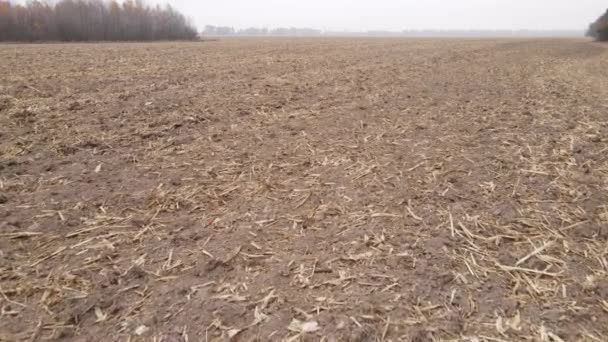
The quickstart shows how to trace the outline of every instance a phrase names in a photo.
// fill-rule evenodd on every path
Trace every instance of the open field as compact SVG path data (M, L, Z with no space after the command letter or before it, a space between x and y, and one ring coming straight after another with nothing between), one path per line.
M608 341L608 48L585 40L501 40L330 38L307 39L258 38L196 43L0 45L0 340L149 341L464 341Z

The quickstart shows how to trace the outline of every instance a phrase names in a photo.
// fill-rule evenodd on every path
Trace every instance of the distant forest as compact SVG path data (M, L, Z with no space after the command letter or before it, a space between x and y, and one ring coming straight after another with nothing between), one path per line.
M576 31L555 31L547 30L543 31L535 30L414 30L392 31L361 31L357 32L351 31L326 31L310 28L258 28L254 27L243 29L238 29L228 26L219 26L207 25L202 32L204 36L392 36L415 37L557 37L580 37L584 34L584 30Z
M600 41L608 41L608 9L604 15L603 15L590 25L587 35L596 39Z
M234 29L233 27L223 26L218 26L206 25L203 31L203 35L212 36L263 36L267 35L282 36L311 36L322 35L323 31L310 28L276 28L272 29L264 28L260 28Z
M151 7L138 0L126 0L121 4L116 1L90 0L61 0L53 4L43 1L27 1L25 5L17 4L10 1L0 0L0 41L140 41L163 40L189 40L198 37L196 28L180 13L168 6L164 7Z

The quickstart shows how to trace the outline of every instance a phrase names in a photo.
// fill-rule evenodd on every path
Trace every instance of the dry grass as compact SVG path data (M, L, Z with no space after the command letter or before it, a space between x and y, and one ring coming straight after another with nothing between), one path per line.
M5 45L0 51L5 72L0 77L0 340L61 340L248 341L608 341L608 140L606 48L581 40L266 39L226 40L217 42L172 44Z

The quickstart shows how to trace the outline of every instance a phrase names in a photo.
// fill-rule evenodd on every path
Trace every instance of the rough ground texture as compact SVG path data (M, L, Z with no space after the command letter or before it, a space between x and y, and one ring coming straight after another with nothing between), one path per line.
M348 39L229 39L205 43L12 45L0 47L0 340L30 340L283 341L607 341L608 335L608 48L585 40L496 40Z

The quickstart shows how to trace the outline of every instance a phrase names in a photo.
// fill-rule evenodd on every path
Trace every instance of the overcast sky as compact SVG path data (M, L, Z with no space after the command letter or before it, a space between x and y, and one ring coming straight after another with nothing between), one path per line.
M155 0L154 2L169 3L191 18L200 29L206 24L232 26L236 28L255 27L285 27L292 26L334 30L392 30L415 29L531 29L554 30L582 30L605 11L608 6L607 0L213 0Z

